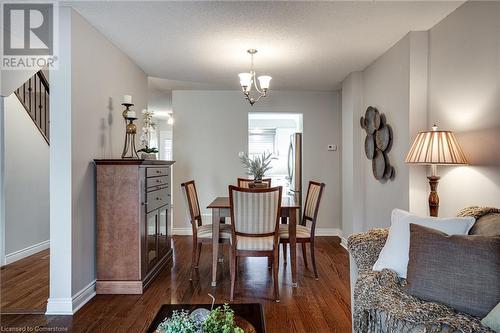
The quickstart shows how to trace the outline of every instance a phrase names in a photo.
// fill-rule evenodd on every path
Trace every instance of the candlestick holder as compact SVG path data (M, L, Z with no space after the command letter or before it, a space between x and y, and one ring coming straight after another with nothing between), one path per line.
M129 116L130 112L130 107L135 105L130 103L123 103L122 105L126 107L122 114L125 121L126 127L124 147L122 154L122 159L139 159L136 149L135 144L135 136L137 132L137 127L133 122L138 118Z

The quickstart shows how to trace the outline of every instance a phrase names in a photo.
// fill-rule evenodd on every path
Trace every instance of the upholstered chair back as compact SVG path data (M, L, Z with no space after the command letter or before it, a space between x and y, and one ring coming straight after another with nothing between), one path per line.
M196 232L198 226L202 226L201 212L197 195L196 185L194 180L192 180L181 184L184 194L184 198L186 202L186 206L188 210L188 214L193 228L193 232Z
M231 212L233 232L233 241L236 241L236 250L263 251L271 251L278 243L278 237L279 215L281 207L282 187L258 189L249 189L230 186L229 188L231 207Z
M244 178L238 178L237 181L238 187L243 188L250 188L250 184L254 182L253 180ZM271 178L265 178L267 179L262 179L262 184L263 182L266 186L267 187L271 187Z
M312 222L311 223L311 231L313 235L314 233L316 222L317 216L321 199L325 185L324 183L310 181L309 184L305 203L304 208L303 217L301 223L302 225L306 226L308 221Z

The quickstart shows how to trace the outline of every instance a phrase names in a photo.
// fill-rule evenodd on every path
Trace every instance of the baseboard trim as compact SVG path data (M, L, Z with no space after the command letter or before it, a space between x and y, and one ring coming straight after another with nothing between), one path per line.
M96 294L96 281L94 280L75 294L70 298L49 298L47 303L47 307L45 315L72 315L76 313L80 308L93 298Z
M6 254L5 259L5 263L6 265L22 259L49 248L50 246L50 240L46 240L37 244L32 245L23 249L13 252L9 254Z
M345 238L346 237L340 236L341 240L341 246L347 251L348 251L347 244L347 239Z
M316 228L315 235L318 236L336 236L340 237L342 233L340 229L336 228Z
M340 229L336 228L316 228L316 233L315 231L316 236L336 236L341 237L342 233ZM172 234L175 235L192 235L192 228L172 228Z
M80 308L93 298L96 294L96 280L94 280L77 293L72 297L72 308L73 314L77 312Z
M72 299L70 298L49 298L47 302L47 308L45 314L48 315L73 315Z
M184 235L182 236L188 235L192 235L192 228L172 228L172 235Z

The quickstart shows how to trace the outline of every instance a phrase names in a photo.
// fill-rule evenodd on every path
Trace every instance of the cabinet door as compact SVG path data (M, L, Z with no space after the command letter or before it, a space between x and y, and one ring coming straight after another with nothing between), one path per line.
M168 204L158 209L158 241L159 257L163 256L167 252L170 247L170 240L168 236L168 229L169 217Z
M154 211L146 215L146 257L148 270L153 267L158 259L157 232L158 234L158 211Z

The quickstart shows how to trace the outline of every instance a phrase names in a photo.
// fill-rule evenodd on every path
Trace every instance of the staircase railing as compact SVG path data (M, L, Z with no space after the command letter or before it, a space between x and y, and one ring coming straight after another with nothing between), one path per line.
M19 100L21 102L33 121L48 144L50 143L49 138L50 111L49 104L49 85L47 80L42 71L39 71L34 75L15 91L15 93Z

